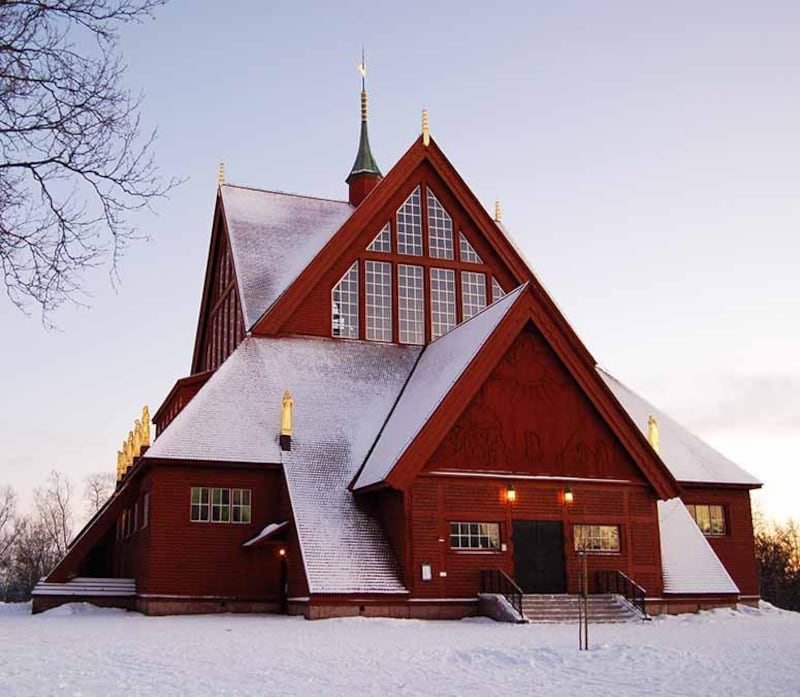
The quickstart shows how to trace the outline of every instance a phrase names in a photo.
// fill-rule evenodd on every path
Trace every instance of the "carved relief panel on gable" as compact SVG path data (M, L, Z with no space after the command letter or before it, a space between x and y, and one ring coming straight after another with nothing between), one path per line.
M521 333L434 454L427 468L468 469L525 473L558 476L583 476L640 479L641 475L584 394L539 334L531 327Z

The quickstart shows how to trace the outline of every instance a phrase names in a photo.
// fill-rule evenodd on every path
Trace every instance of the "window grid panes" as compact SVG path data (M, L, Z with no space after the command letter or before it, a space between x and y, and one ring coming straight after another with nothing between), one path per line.
M459 232L459 237L460 259L465 262L472 263L482 264L483 261L466 238L462 232Z
M424 344L424 271L422 266L398 264L398 301L399 339L401 343L418 344Z
M455 275L454 270L433 268L430 271L431 334L434 340L445 333L455 326L456 320Z
M619 552L620 548L619 539L619 526L613 525L575 525L573 529L574 533L574 550L579 551L584 550L588 551Z
M420 186L418 186L397 212L397 253L402 254L421 256L423 252L422 247L422 227Z
M723 505L687 504L686 507L694 519L703 534L710 536L721 536L726 534L725 514Z
M427 207L428 229L429 253L430 257L452 260L454 256L453 241L453 226L452 219L432 192L427 189Z
M196 522L207 522L210 518L210 489L206 487L191 487L191 509L190 520Z
M332 336L348 338L359 338L359 291L358 262L355 262L332 291Z
M461 522L450 522L450 547L456 549L469 549L498 550L500 546L499 523Z
M378 234L367 248L368 251L379 252L391 252L391 224L387 223L384 227Z
M492 277L491 281L492 285L492 301L496 302L500 299L506 295L496 278Z
M366 276L366 339L392 342L392 265L388 262L378 262L368 260L365 262Z
M231 509L231 519L233 523L251 523L251 490L247 489L233 489L231 492L231 498L232 502Z
M211 520L214 522L230 522L230 489L213 488L212 493Z
M486 277L484 273L468 272L461 272L462 298L462 310L463 320L466 320L473 316L486 307Z

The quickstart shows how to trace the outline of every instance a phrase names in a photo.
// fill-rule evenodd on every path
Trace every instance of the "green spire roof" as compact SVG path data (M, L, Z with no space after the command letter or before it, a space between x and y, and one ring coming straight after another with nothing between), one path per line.
M367 100L366 91L362 91L361 96L361 110L362 114L359 146L356 158L351 170L346 180L348 184L353 177L366 174L382 177L382 174L372 154L369 142L367 120Z

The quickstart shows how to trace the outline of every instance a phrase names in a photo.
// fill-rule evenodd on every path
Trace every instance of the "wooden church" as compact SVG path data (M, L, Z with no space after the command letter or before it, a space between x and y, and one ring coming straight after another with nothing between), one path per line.
M366 92L362 90L361 134L356 160L348 177L349 201L337 201L226 184L221 175L190 374L178 380L153 416L157 436L150 445L148 413L120 454L117 489L34 593L34 612L79 599L156 614L220 612L284 612L318 618L346 615L453 618L476 614L488 592L520 611L519 596L614 592L650 615L758 601L749 492L760 483L602 370L532 272L502 225L499 207L492 219L430 136L425 114L422 134L384 177L371 154L368 138Z

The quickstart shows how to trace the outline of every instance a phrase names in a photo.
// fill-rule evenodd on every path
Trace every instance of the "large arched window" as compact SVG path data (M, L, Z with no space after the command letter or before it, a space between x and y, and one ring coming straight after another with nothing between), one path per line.
M358 259L332 289L331 333L334 337L367 339L376 341L421 344L434 340L461 322L480 312L489 303L499 300L506 293L464 232L456 227L453 218L430 188L421 184L413 189L391 220L386 222Z

